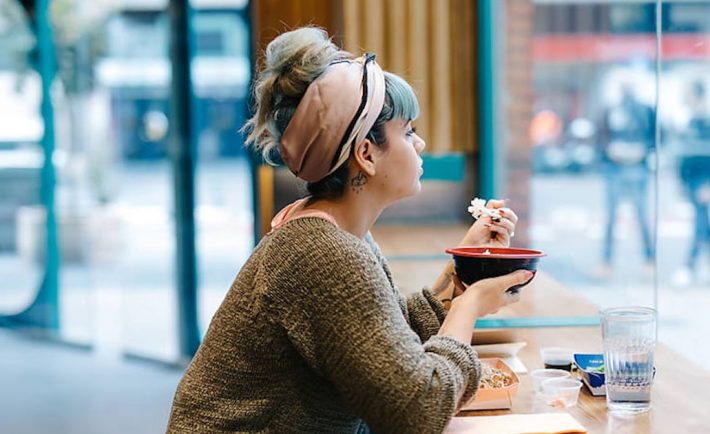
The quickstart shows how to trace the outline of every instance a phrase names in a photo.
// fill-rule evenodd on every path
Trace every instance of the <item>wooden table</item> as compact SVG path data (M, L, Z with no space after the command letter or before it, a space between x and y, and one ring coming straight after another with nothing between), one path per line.
M512 410L478 411L461 412L460 416L466 416L567 411L572 415L592 433L636 434L641 433L710 433L710 373L662 344L658 344L655 353L655 364L657 371L652 392L652 410L646 414L625 418L608 415L605 397L593 397L583 385L578 406L562 410L551 408L534 393L530 375L520 375L521 383ZM506 309L500 316L527 316L594 315L599 312L592 304L547 276L540 274L530 286L525 288L520 302ZM528 344L518 355L529 371L544 367L538 351L543 346L563 346L579 351L601 353L601 332L599 327L565 327L561 328L543 328L517 329L513 332L517 340Z

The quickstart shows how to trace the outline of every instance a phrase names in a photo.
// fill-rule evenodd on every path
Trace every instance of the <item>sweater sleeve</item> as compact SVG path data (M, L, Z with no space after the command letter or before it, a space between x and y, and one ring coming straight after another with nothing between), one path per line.
M437 334L446 316L447 312L443 305L430 290L425 288L419 292L409 295L402 301L406 308L407 320L411 327L419 336L422 341L426 341L432 336ZM393 287L394 285L388 263L371 234L368 232L365 238L373 253L384 270ZM399 297L403 297L397 292Z
M271 286L269 297L277 318L294 346L309 365L332 383L356 414L364 419L375 432L441 432L460 405L472 397L478 386L481 365L473 348L448 337L433 336L423 344L407 323L382 268L365 243L326 239L320 234L313 234L305 242L294 245L288 261L280 261L283 270L275 270L270 276L284 276L283 271L298 264L298 276L289 271L291 278Z
M446 316L446 311L443 305L429 289L423 289L422 291L410 295L406 297L407 311L410 326L419 336L422 341L426 341L437 334Z

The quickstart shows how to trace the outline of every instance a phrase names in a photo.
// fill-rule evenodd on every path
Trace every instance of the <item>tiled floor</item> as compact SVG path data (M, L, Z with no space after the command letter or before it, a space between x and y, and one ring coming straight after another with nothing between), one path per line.
M43 433L66 434L152 434L164 432L169 413L171 400L182 371L169 369L141 362L126 362L114 353L91 352L54 343L49 343L23 337L15 333L0 329L0 422L0 433L15 434L39 434Z

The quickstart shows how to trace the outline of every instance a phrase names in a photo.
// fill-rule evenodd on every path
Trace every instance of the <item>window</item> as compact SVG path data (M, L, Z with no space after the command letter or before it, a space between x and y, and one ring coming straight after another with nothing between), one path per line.
M702 304L701 288L710 289L710 236L707 211L710 200L710 40L710 1L686 2L636 2L514 1L493 2L494 29L492 53L494 123L497 195L523 205L522 214L529 226L519 242L545 251L550 255L541 262L541 269L601 307L624 305L656 306L660 312L660 339L688 356L707 357L710 353L699 348L697 331L709 327L698 306Z

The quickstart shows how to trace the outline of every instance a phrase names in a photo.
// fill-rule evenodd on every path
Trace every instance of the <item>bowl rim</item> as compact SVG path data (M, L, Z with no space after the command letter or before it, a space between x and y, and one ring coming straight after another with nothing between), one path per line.
M489 247L467 246L461 246L457 247L446 249L446 253L456 256L476 258L503 259L521 259L538 258L547 256L544 252L537 250L521 248ZM489 251L489 254L485 254L484 251Z

